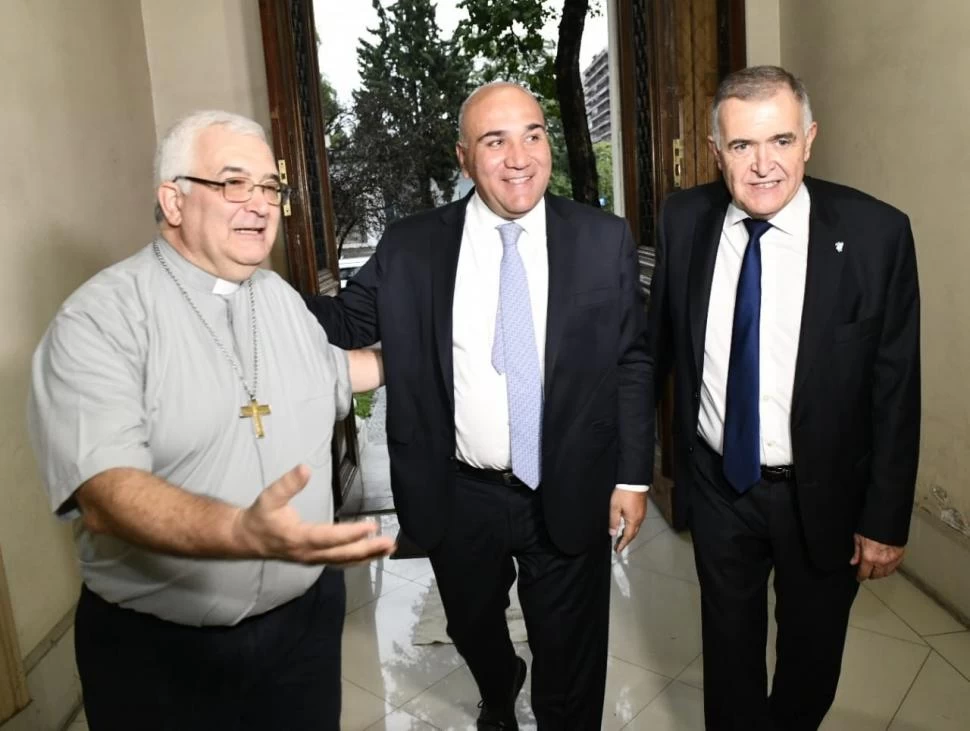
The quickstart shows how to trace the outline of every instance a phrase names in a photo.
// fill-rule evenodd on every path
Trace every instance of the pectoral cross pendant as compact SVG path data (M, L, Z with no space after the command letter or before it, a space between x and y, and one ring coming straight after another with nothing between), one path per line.
M257 438L263 438L265 434L261 417L270 414L271 410L269 404L258 404L255 399L251 399L250 404L241 407L240 414L240 418L252 418L255 432Z

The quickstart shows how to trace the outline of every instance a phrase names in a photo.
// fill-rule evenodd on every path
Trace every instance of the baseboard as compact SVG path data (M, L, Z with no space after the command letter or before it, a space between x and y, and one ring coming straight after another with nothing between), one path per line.
M72 608L25 659L24 663L27 676L27 684L31 702L18 713L0 726L0 731L62 731L81 706L81 686L76 667L74 647L74 608Z
M970 627L970 569L970 540L926 510L916 509L913 514L906 556L901 571L966 625Z

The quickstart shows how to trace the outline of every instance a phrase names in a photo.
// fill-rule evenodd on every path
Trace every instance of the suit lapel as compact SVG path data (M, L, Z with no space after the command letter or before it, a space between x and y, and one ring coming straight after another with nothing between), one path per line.
M452 334L454 290L466 208L470 195L459 204L443 209L439 218L442 228L434 235L430 236L428 242L432 276L432 311L434 334L443 386L452 411L454 411L453 338Z
M552 378L562 339L569 315L568 301L569 295L572 290L577 241L577 231L568 225L569 212L559 205L554 197L546 196L547 249L548 265L548 288L545 357L545 394L548 401Z
M696 225L690 256L688 293L689 292L688 312L694 369L694 384L700 385L702 374L705 337L712 283L717 253L727 206L729 200L725 195L723 200L714 200L706 215Z
M828 203L823 193L815 189L810 179L805 179L811 199L810 210L806 281L792 402L792 423L794 424L800 390L816 358L824 346L824 342L841 279L844 258L835 245L839 238L837 215Z

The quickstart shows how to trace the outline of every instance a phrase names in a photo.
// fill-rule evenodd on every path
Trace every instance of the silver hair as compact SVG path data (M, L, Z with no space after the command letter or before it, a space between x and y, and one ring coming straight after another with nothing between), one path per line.
M721 149L719 118L720 106L729 98L762 100L771 97L781 88L789 89L801 105L803 130L806 134L813 123L813 117L808 92L803 82L785 69L777 66L764 65L745 68L730 74L721 81L714 97L711 121L712 135L716 149Z
M266 133L262 126L253 120L241 115L219 110L205 110L191 113L175 122L158 144L154 160L154 181L156 190L163 182L171 181L178 176L192 173L196 154L196 142L200 133L213 126L224 126L229 130L238 134L254 136L267 143ZM160 207L156 201L155 208L155 223L160 223L164 217ZM189 191L191 181L181 180L177 182L184 193Z
M459 108L458 119L458 126L459 134L458 143L463 147L467 146L465 136L464 122L467 109L475 97L487 90L500 87L505 87L518 89L528 94L534 98L536 96L525 85L515 82L500 80L496 80L484 84L476 88L468 95Z

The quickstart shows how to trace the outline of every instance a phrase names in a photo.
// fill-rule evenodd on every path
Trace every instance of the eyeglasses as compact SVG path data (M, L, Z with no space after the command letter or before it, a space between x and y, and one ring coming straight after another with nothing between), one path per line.
M223 181L210 180L187 175L180 175L173 178L172 181L185 180L205 185L221 188L225 199L229 202L238 203L248 202L253 197L253 191L257 188L261 188L265 199L270 205L278 206L290 200L290 187L275 181L263 183L257 183L247 178L230 178Z

